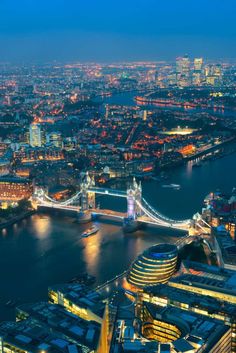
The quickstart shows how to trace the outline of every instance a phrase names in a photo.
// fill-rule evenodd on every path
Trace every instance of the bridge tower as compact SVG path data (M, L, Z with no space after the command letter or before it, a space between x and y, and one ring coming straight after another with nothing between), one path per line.
M127 189L127 217L134 220L138 217L142 215L142 211L139 205L141 205L142 199L142 190L141 181L139 184L137 183L135 178L133 178L133 182L129 189Z
M89 191L89 188L95 185L95 182L93 177L91 178L87 172L81 184L81 210L84 211L89 210L87 209L95 208L95 193Z

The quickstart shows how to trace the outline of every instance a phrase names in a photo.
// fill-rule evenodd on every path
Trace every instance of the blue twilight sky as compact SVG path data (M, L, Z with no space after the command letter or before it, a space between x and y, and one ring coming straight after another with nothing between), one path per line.
M6 61L23 62L35 61L39 62L55 60L64 61L94 61L151 60L168 59L172 60L177 56L187 53L193 56L203 56L211 59L220 58L236 58L236 0L0 0L0 62Z

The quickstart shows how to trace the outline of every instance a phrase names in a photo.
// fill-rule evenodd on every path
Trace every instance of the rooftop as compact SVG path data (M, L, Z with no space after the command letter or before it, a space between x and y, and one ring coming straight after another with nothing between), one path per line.
M224 313L227 315L236 315L236 304L227 303L227 305L223 302L212 297L206 296L202 296L198 294L190 292L180 289L169 286L166 284L158 284L160 285L145 288L145 292L149 294L154 297L156 296L160 298L164 298L168 300L168 302L176 302L188 304L191 307L204 309L211 313L220 313L218 312Z
M147 252L153 255L158 254L173 252L177 252L177 247L175 245L169 244L160 244L150 247L147 251Z
M45 327L49 327L54 332L64 335L69 341L73 341L80 345L80 344L89 348L90 349L96 349L99 341L100 333L100 325L93 321L87 321L67 311L59 305L51 304L44 302L40 302L35 304L27 304L20 306L17 310L17 318L19 319L26 318L30 317L35 320L40 324Z
M75 353L83 353L80 347L66 339L65 336L52 332L47 328L31 319L29 319L19 322L3 322L0 326L0 336L4 343L6 343L25 351L35 353L46 350L49 353L69 353L73 350Z
M201 352L208 352L210 348L214 347L214 346L226 332L230 330L224 323L220 321L215 319L207 318L206 317L193 312L187 312L179 308L169 306L164 308L150 303L145 303L145 305L150 313L151 313L152 317L157 319L168 323L175 324L179 327L182 332L182 336L178 339L169 344L175 348L175 352L185 352L184 348L185 349L193 347L192 343L198 341L201 346L206 348Z
M70 301L79 306L87 309L88 308L98 315L98 316L102 317L105 309L105 305L103 302L103 298L95 291L81 284L64 284L60 285L56 285L49 288L49 292L52 291L56 292L63 293L64 298L65 298Z

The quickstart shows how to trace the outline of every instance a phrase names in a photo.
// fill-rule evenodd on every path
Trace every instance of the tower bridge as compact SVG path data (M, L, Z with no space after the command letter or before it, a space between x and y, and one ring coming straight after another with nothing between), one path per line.
M195 215L193 219L177 220L172 219L163 215L150 205L148 201L143 198L141 182L138 184L134 177L132 184L127 189L127 191L98 187L96 186L93 178L90 178L89 174L87 173L80 186L80 191L69 199L64 201L57 201L50 197L44 189L35 187L32 199L36 206L78 212L79 217L83 220L90 220L93 215L98 215L121 219L127 222L139 224L144 223L181 230L189 232L193 229L198 229L203 232L209 233L210 226L202 219L200 214ZM127 198L127 212L125 213L100 208L96 206L95 195L105 195L113 197Z

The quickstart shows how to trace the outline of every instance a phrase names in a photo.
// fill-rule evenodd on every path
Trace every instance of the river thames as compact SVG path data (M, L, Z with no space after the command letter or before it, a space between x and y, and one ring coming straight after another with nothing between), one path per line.
M14 319L14 309L5 305L10 299L21 303L47 299L47 290L48 286L59 283L67 282L80 273L87 272L95 276L98 284L102 283L127 269L136 256L146 248L154 244L162 242L174 242L182 233L166 229L162 229L154 227L148 227L144 230L131 234L123 234L121 223L107 220L98 220L99 232L93 236L81 239L80 235L89 225L79 225L73 218L57 216L36 214L6 229L0 230L0 264L1 270L0 293L0 320ZM236 154L234 153L213 161L205 162L201 168L192 168L192 162L177 168L168 173L168 179L165 183L175 183L182 187L178 190L161 187L163 183L153 180L143 182L143 195L157 210L170 217L178 219L187 219L202 208L204 197L210 192L218 189L229 193L236 184ZM102 207L124 211L126 207L125 200L110 198L99 198ZM226 149L232 148L227 145Z
M80 273L85 271L96 276L97 283L101 283L124 271L135 257L144 249L159 242L174 242L181 233L174 231L152 227L148 227L143 231L124 235L120 223L105 220L98 222L99 232L94 236L81 239L80 235L89 225L79 225L71 218L65 218L47 215L34 215L6 229L1 230L0 245L0 264L1 268L0 297L0 320L13 319L14 310L4 306L8 300L18 300L22 302L34 301L47 298L47 287L55 283L66 282ZM143 195L153 206L166 215L179 219L190 217L196 212L201 210L203 200L207 193L218 188L229 193L236 184L236 154L232 154L223 158L206 163L200 168L192 168L190 163L174 170L170 175L167 183L176 183L181 185L181 190L163 188L159 182L153 180L143 182ZM100 201L102 206L124 211L126 205L120 199L108 198Z

